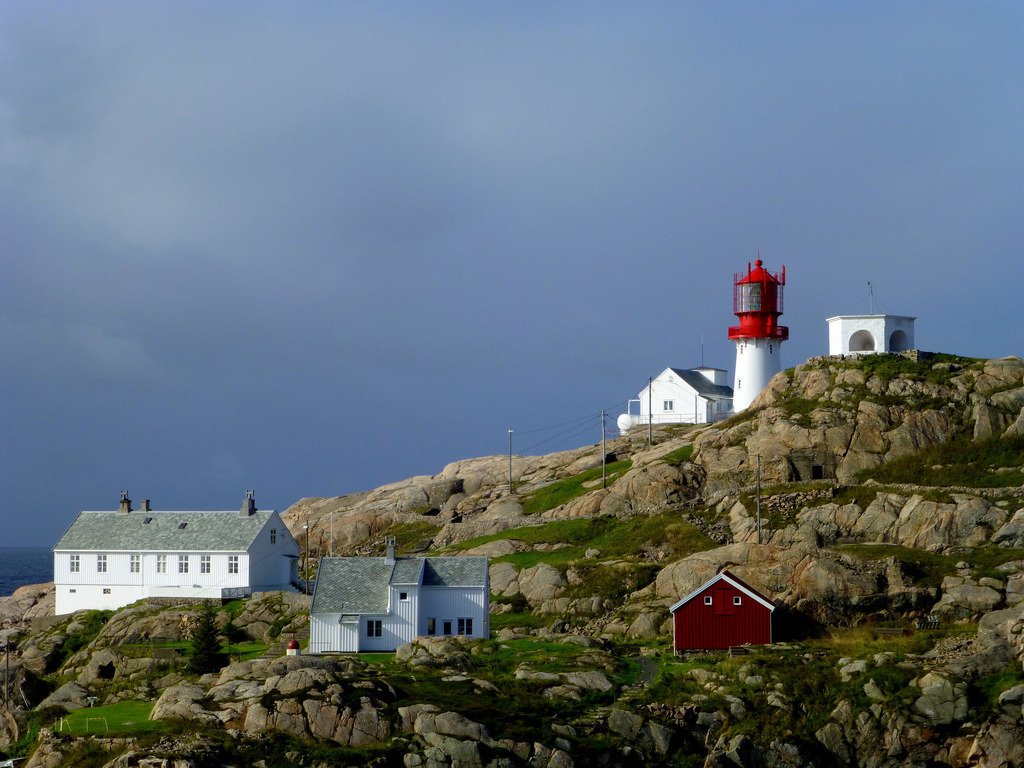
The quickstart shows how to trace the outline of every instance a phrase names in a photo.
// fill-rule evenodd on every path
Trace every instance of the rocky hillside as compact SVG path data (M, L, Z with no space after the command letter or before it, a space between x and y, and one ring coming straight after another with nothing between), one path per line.
M28 589L0 604L0 615L20 645L12 660L14 697L0 747L39 766L367 765L466 766L676 765L681 766L1009 766L1024 762L1024 362L921 355L818 358L778 375L749 410L715 426L657 428L650 446L645 429L609 442L607 458L594 446L540 457L515 457L511 490L505 455L455 462L439 472L349 496L301 500L284 513L293 533L309 524L311 559L333 547L336 553L381 553L385 537L395 536L402 551L487 554L491 559L493 639L474 643L445 638L414 643L394 655L371 654L353 658L280 658L282 640L303 635L309 605L299 596L272 594L223 606L217 617L226 646L223 669L199 676L186 663L197 607L142 603L111 616L94 612L44 623L46 589ZM736 657L718 653L672 657L667 606L726 567L776 600L785 641ZM98 739L81 739L101 710L109 720L133 707L131 720ZM759 456L762 481L760 504L754 483ZM608 458L607 488L601 480L601 459ZM82 710L92 695L99 708Z

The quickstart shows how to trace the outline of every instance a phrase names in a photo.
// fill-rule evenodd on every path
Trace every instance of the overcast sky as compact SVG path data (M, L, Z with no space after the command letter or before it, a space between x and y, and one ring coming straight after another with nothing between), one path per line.
M303 496L340 495L440 469L451 460L506 451L508 427L522 433L572 421L563 428L517 436L515 449L541 453L597 441L602 407L614 418L647 381L667 366L697 366L703 334L705 362L732 370L735 352L728 341L732 275L760 254L772 271L787 265L785 364L826 352L826 316L868 310L867 282L876 284L876 309L917 316L918 347L977 356L1021 355L1024 221L1024 7L1019 2L785 3L46 3L0 0L0 491L6 544L51 545L80 509L112 509L122 489L160 509L231 509L254 487L259 506L282 509Z

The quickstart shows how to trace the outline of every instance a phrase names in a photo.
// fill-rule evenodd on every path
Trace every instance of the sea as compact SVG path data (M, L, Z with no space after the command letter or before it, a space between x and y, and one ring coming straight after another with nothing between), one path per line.
M51 549L40 547L0 547L0 596L7 596L23 585L51 582L53 578L53 558Z

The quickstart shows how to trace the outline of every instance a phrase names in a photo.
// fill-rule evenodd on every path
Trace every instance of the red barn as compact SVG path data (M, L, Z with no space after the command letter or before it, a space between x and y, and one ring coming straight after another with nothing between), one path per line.
M719 649L746 644L769 644L773 641L772 616L776 606L771 600L726 570L719 574L669 608L673 615L673 651Z

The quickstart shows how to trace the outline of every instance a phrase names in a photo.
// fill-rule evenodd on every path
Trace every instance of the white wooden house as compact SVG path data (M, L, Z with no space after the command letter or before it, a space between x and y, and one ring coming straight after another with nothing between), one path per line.
M618 417L617 422L620 431L624 432L635 426L649 424L707 424L723 419L732 412L733 389L726 384L728 372L721 369L706 367L683 369L669 367L651 381L635 398L628 401L627 412Z
M217 599L251 595L254 591L289 590L296 581L299 547L279 515L273 510L257 510L250 491L240 511L154 512L144 500L141 510L132 510L127 493L123 493L118 511L82 511L53 548L57 616L84 609L116 609L148 597L198 598Z
M478 638L489 638L489 588L488 559L484 557L395 557L393 544L389 544L385 557L329 557L320 559L311 608L310 653L326 653L371 651L391 651L419 636L457 635Z

